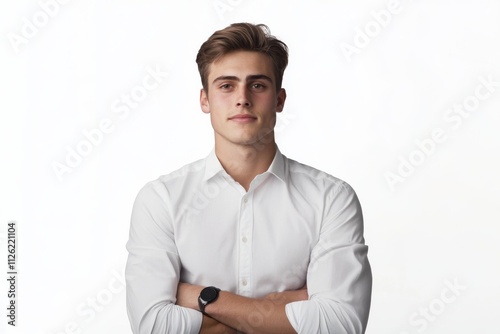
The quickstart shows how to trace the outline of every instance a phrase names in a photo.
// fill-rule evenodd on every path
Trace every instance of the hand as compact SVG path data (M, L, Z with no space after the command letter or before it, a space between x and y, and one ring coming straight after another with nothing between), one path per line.
M301 288L297 290L289 290L281 292L277 292L271 293L265 296L264 298L274 302L286 304L297 301L307 300L309 297L308 295L307 284Z

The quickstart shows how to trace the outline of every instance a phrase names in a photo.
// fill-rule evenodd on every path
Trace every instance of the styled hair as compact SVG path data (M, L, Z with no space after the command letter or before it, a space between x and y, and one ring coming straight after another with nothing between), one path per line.
M216 61L223 56L233 51L242 50L260 52L269 56L272 60L277 91L281 88L284 71L288 63L288 48L286 44L270 34L270 30L265 24L235 23L227 27L212 34L201 46L196 57L196 61L204 90L207 91L208 87L208 72L210 64Z

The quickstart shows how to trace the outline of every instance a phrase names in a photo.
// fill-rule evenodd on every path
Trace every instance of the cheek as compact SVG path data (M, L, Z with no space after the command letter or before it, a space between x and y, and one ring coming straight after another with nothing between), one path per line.
M231 102L231 96L228 94L224 94L218 95L220 94L216 95L215 95L210 98L210 103L211 107L220 108L222 108L229 105Z
M262 105L264 105L268 107L272 107L276 106L276 97L272 94L266 95L268 94L255 94L253 100L255 104L256 102Z

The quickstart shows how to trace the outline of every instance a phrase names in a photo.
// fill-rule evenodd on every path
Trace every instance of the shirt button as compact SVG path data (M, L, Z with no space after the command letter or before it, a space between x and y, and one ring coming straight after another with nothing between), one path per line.
M244 203L247 203L248 202L248 198L245 197L243 200Z
M242 283L243 286L247 286L248 283L246 279L244 279L243 278Z
M248 240L246 236L245 235L242 239L243 243L246 243Z

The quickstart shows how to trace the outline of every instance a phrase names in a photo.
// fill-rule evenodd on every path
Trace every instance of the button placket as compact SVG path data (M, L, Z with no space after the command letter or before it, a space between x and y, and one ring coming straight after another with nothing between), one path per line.
M239 231L240 235L239 252L239 282L238 286L239 294L241 295L250 297L252 294L251 288L252 270L252 245L253 215L252 198L251 193L246 193L241 200L240 209Z

